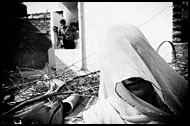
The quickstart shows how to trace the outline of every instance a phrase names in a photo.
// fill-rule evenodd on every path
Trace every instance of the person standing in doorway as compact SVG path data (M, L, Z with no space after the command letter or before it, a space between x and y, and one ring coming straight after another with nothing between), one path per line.
M59 39L60 47L63 48L64 46L64 42L65 34L68 28L68 26L66 26L66 21L63 19L61 19L60 22L61 26L58 32Z
M61 48L60 47L60 45L58 33L58 27L57 26L53 26L54 35L55 47L57 49Z
M65 32L65 36L64 40L65 38L64 43L65 41L64 45L64 48L67 49L75 49L76 47L77 41L79 37L78 28L78 24L74 22L72 22L69 27L67 31Z

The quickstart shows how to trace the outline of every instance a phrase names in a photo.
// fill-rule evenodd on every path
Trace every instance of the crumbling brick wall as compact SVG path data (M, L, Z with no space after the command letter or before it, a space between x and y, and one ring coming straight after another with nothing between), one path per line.
M16 49L14 56L14 60L13 61L16 65L17 66L21 68L29 68L42 69L45 65L46 62L48 62L48 50L51 46L50 33L50 14L48 13L38 13L34 14L30 14L28 18L18 19L12 19L11 21L14 26L11 32L15 39L17 47L15 47Z
M173 2L173 43L175 47L176 53L176 57L177 57L175 61L175 70L180 74L186 79L188 78L188 39L186 35L188 34L187 30L188 24L188 2Z

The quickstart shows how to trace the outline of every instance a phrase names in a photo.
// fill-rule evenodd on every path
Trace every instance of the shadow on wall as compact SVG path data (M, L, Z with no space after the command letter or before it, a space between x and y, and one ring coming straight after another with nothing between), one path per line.
M39 19L24 19L14 18L16 19L11 19L6 22L8 27L7 26L6 38L6 42L4 46L5 50L3 51L8 55L4 55L5 60L5 69L9 69L11 70L15 68L15 66L17 66L21 68L28 68L43 69L43 66L44 68L46 62L48 62L48 50L52 45L50 38L50 30L49 26L50 26L48 21L44 19L43 20Z
M74 73L74 72L71 68L71 66L66 65L63 61L56 56L55 55L55 59L58 64L56 66L57 69L60 69L66 72L68 72L69 71Z

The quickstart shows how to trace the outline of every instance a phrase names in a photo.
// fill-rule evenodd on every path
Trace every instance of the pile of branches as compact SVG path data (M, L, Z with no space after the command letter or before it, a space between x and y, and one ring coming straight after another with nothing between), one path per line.
M77 93L80 95L85 96L91 96L93 95L97 97L98 93L99 85L99 73L100 71L89 72L83 73L81 76L81 70L76 71L74 72L70 69L59 69L54 70L50 68L52 70L47 71L43 71L27 68L17 68L17 70L15 71L9 71L9 83L3 83L2 86L3 91L2 92L3 96L2 105L3 106L2 111L3 109L2 116L2 123L6 124L7 119L9 121L12 116L17 114L22 113L27 110L27 108L38 103L46 101L52 104L58 100L62 100L66 98L72 94ZM16 123L15 121L14 124Z

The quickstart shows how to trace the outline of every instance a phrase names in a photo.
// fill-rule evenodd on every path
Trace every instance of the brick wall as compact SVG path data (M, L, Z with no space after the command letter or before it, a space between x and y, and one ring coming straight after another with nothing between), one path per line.
M172 40L175 47L176 53L176 57L177 57L175 61L175 70L180 74L186 79L188 78L188 39L186 35L188 34L187 30L188 24L188 2L173 2L173 40Z
M29 68L42 69L45 65L46 62L48 62L48 50L51 46L50 33L50 14L48 13L38 13L34 14L30 14L28 18L16 19L11 19L9 23L13 25L12 26L10 33L13 38L11 43L16 43L14 54L14 56L13 63L17 66L24 68L28 67Z

